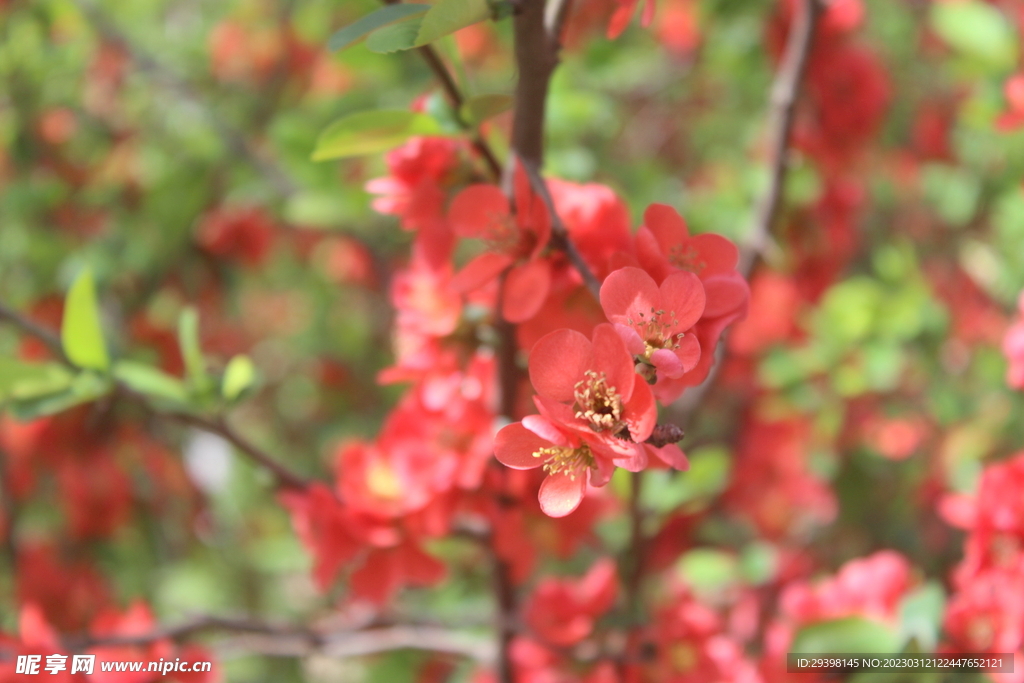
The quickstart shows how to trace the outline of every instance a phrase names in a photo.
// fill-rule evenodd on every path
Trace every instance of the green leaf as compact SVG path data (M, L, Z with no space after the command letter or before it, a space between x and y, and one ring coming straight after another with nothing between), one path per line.
M423 18L416 45L424 45L466 27L491 17L491 8L486 0L440 0L431 7Z
M796 653L891 653L897 651L899 644L898 636L886 625L876 621L858 617L849 617L814 623L801 629L794 638L790 651Z
M120 361L114 365L113 372L114 377L135 391L151 397L165 399L180 403L187 403L188 393L182 381L156 368L144 364L131 361Z
M510 95L498 94L486 94L473 97L463 103L459 113L464 122L471 126L475 126L488 119L509 110L513 104L513 99Z
M930 581L904 597L900 605L900 626L901 634L905 640L915 639L925 651L933 651L937 643L946 600L942 586L937 581Z
M415 48L422 23L424 17L416 16L376 30L367 37L366 45L369 50L376 53L385 54Z
M194 389L199 392L208 392L212 385L212 381L206 370L206 361L201 349L199 338L199 322L198 313L194 307L188 307L182 311L179 320L178 331L179 345L189 379Z
M69 387L74 376L62 365L55 363L28 363L12 357L0 356L0 401L7 398L24 399L59 392Z
M430 5L422 4L403 3L385 6L361 18L352 24L336 32L329 40L328 47L330 51L339 51L360 40L368 34L387 25L397 21L422 14L430 9Z
M244 355L237 355L230 360L224 372L221 389L223 397L229 401L233 401L254 384L256 377L255 367L250 358Z
M735 582L739 577L739 568L737 558L733 555L724 551L707 548L698 548L687 552L679 559L676 568L683 580L697 592L715 592Z
M440 127L434 119L426 115L414 112L398 110L382 110L355 113L334 122L320 135L312 156L312 161L317 161L375 153L388 150L403 143L412 136L441 134Z
M1012 68L1017 58L1017 47L1013 30L1003 14L995 7L979 0L966 0L958 2L940 2L932 3L930 19L933 30L954 49L976 58L995 68Z
M85 269L78 276L73 283L66 297L61 332L62 346L67 357L75 365L83 368L106 370L110 363L103 337L93 277L90 270Z
M48 415L59 413L77 405L95 400L109 392L112 387L111 382L105 377L86 371L74 377L69 386L64 390L46 395L14 400L10 403L11 412L17 419L25 421Z

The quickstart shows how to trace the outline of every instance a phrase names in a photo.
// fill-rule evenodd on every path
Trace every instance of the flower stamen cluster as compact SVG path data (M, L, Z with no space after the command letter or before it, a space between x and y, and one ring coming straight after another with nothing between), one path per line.
M610 431L617 434L627 427L622 418L623 410L621 395L610 385L604 372L598 373L592 370L586 370L584 379L576 383L574 388L575 410L576 417L587 422L595 432Z
M544 458L543 470L550 475L564 474L574 481L577 475L582 475L588 470L595 466L594 456L587 444L582 444L578 447L567 447L563 446L543 447L533 453L534 458Z

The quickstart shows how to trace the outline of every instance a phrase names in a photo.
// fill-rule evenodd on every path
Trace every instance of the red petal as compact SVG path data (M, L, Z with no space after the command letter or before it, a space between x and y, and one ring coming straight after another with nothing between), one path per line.
M563 517L573 512L581 503L585 493L587 478L587 471L577 473L574 477L563 473L549 475L542 483L539 492L538 497L542 511L550 517Z
M663 204L651 204L644 213L644 225L649 228L656 239L663 252L667 253L673 246L680 245L690 236L685 221L674 208Z
M657 420L657 410L654 397L650 386L644 381L636 382L632 398L625 405L625 418L629 426L630 434L635 442L640 443L650 437Z
M629 4L629 5L620 6L613 14L608 25L607 34L608 39L615 39L623 32L628 25L631 19L635 5Z
M385 604L400 586L399 566L393 550L383 550L371 551L367 556L365 563L351 574L349 586L353 595L379 605Z
M559 329L538 340L531 351L529 358L529 375L535 390L542 396L556 401L565 402L573 400L575 385L594 364L593 349L590 341L582 334L576 331L567 329Z
M501 429L495 437L494 445L495 455L498 460L508 467L515 469L532 469L543 465L543 458L533 456L539 449L552 447L552 443L535 434L520 423L513 423Z
M655 5L654 0L646 0L644 8L641 17L641 26L648 27L651 23L653 19L655 11Z
M615 324L614 328L624 343L628 352L634 355L643 355L646 350L644 342L640 337L636 330L627 325L619 324Z
M683 372L688 372L694 368L700 360L701 354L701 349L700 344L695 334L688 334L679 341L679 348L675 349L675 354L680 361L683 367Z
M494 233L496 224L508 219L510 212L508 199L495 185L478 184L467 187L454 198L449 208L448 219L456 234L466 237L485 237Z
M624 402L628 402L633 394L633 387L636 382L635 364L624 343L612 325L607 323L603 323L594 328L593 339L593 354L594 360L593 369L604 373L609 384L617 390Z
M534 317L543 305L550 290L551 280L551 268L548 260L538 259L512 268L505 281L502 299L502 314L507 321L513 323L522 323Z
M704 285L707 301L703 317L714 318L733 313L745 306L750 296L749 287L744 279L736 272L731 274L715 276L705 280Z
M676 470L685 471L689 469L689 462L682 450L675 444L669 444L659 448L650 445L646 445L647 450L663 462Z
M635 239L636 258L640 266L650 274L656 282L661 282L675 270L668 260L657 239L649 228L641 226L637 232Z
M513 263L512 257L502 254L488 252L478 256L472 260L458 273L452 278L450 285L455 291L468 292L482 287L498 276L503 270Z
M600 302L606 316L610 322L635 326L640 324L641 319L649 319L652 309L660 308L660 296L657 284L645 271L638 268L628 267L613 271L604 281L600 290Z
M446 577L446 568L445 564L433 556L425 552L413 543L409 542L399 548L402 566L408 583L418 586L431 586L440 582Z
M726 273L735 269L739 258L739 251L735 244L728 239L720 235L712 233L703 233L690 238L689 244L699 253L699 261L705 265L700 274L704 277Z
M547 441L556 446L567 446L570 442L566 435L561 432L550 420L540 415L530 415L522 418L522 425L528 430L542 439Z
M670 378L678 378L687 371L674 351L667 349L657 349L651 356L651 363L657 370L658 374Z
M603 558L595 563L578 584L579 594L582 600L584 609L592 616L596 617L608 610L614 604L617 593L617 575L615 562L608 558Z
M660 289L661 306L665 309L675 313L677 324L665 331L669 334L673 334L690 329L699 320L704 312L706 300L704 288L697 276L689 272L677 272L668 276L662 283Z

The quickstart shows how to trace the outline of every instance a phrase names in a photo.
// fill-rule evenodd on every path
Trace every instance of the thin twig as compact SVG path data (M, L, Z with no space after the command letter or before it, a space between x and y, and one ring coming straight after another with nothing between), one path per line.
M355 657L403 649L414 649L466 657L486 664L494 660L493 646L489 639L477 633L430 625L412 624L379 625L373 622L364 628L349 628L332 631L263 622L251 619L203 615L174 626L157 628L150 632L129 636L92 637L66 640L64 644L69 650L80 651L103 647L145 646L163 640L179 641L210 631L239 634L235 637L217 641L214 646L219 652L238 653L259 653L264 655L301 657L314 654L338 658Z
M57 334L37 322L0 302L0 321L6 321L44 344L51 353L64 363L70 365L70 361L64 353L62 342Z
M788 150L800 86L813 42L817 20L823 8L822 0L803 0L787 39L784 55L770 91L768 126L769 154L769 186L756 207L754 219L746 241L741 250L738 270L745 278L749 277L770 235L781 205L782 193L788 169ZM674 419L685 427L693 416L714 384L723 361L724 346L721 341L716 352L716 361L704 382L689 392L673 407Z
M223 417L210 418L189 413L158 410L150 404L145 396L121 382L115 382L116 389L119 394L130 397L155 415L164 419L170 419L214 433L224 438L255 462L271 472L280 486L301 490L308 486L308 482L300 476L292 472L273 457L246 439L231 427ZM0 302L0 321L7 321L20 330L44 343L62 362L70 367L74 367L63 351L60 339L57 334Z
M280 487L303 490L308 487L310 482L288 469L274 458L237 432L223 417L210 418L182 412L167 412L153 411L158 417L173 420L220 436L229 442L246 455L253 461L271 473Z
M749 275L770 234L780 207L788 166L788 153L791 133L795 116L797 99L813 41L817 19L823 8L821 0L803 0L790 31L781 63L771 88L768 127L768 147L769 185L757 206L752 225L742 252L738 269L745 276Z
M586 285L596 299L599 299L601 283L593 273L570 237L568 230L557 211L547 183L538 170L532 163L521 157L517 157L518 162L526 174L534 191L544 203L550 218L552 226L552 244L564 252L583 279Z
M461 120L461 109L465 99L452 75L435 49L430 45L423 45L416 50L440 83L447 99L457 118ZM501 166L489 144L479 131L475 129L471 139L471 143L476 151L481 155L493 180L499 180L502 175ZM384 4L400 4L400 0L383 0Z

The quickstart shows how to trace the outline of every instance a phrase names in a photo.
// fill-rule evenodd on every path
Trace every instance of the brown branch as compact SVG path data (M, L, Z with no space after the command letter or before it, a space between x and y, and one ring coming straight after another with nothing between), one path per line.
M543 167L544 129L547 97L551 77L559 62L560 42L560 27L552 27L551 33L545 22L545 0L519 0L513 24L515 44L515 59L519 74L514 96L514 113L511 145L517 157L538 170Z
M822 0L803 0L790 30L781 62L770 92L770 107L768 123L768 147L769 185L757 206L754 219L742 252L738 268L745 276L749 276L754 264L765 246L781 205L782 194L788 169L788 151L800 86L813 42L817 20L823 8Z
M176 421L221 436L246 455L254 462L271 473L280 487L304 491L309 486L310 482L290 470L236 431L223 416L211 418L180 412L162 412L154 410L147 403L147 407L159 417Z
M67 640L64 644L71 651L81 651L99 647L144 646L163 640L179 641L209 631L243 634L218 641L215 646L218 650L242 653L256 652L264 655L300 657L315 654L338 658L362 656L403 649L414 649L466 657L484 663L493 662L493 647L490 641L475 633L432 625L412 624L383 625L371 623L362 628L349 628L331 631L319 629L267 623L249 619L207 615L197 617L176 626L158 628L148 633L130 636L93 637Z
M6 321L44 344L51 353L64 363L70 365L70 361L65 354L60 337L54 332L24 315L0 302L0 321Z

